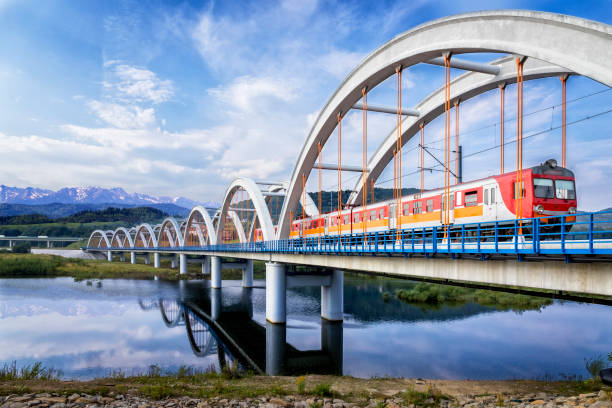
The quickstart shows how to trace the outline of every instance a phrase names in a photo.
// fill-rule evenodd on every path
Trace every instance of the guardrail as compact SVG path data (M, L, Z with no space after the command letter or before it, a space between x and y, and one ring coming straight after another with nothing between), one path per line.
M420 254L431 255L439 253L456 254L510 254L521 255L536 254L565 255L612 254L612 211L607 212L584 213L568 216L545 217L422 228L392 230L336 236L326 236L246 243L232 243L216 245L163 248L154 248L162 252L187 251L244 252L261 252L315 254ZM109 248L113 250L152 250L153 248Z

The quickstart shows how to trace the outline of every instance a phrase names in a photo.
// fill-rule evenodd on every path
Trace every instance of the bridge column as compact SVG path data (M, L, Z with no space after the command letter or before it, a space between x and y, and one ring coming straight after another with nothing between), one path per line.
M107 251L107 260L110 262L112 262L113 258L112 251Z
M210 256L211 268L211 288L222 288L221 261L220 257L216 256Z
M155 252L154 255L154 268L160 268L160 254L157 252Z
M47 248L51 248L51 241L47 241Z
M219 288L212 288L211 291L211 316L213 320L217 320L219 317L221 312L222 302L222 298L221 289Z
M286 324L274 324L268 321L266 324L266 362L265 371L267 375L274 375L274 376L283 374L286 357Z
M343 323L340 321L330 321L322 318L321 323L321 347L322 351L327 352L331 359L332 360L333 374L342 375L343 363Z
M286 323L286 270L284 264L270 262L266 264L266 320L272 323Z
M9 249L13 247L13 241L11 240L9 240Z
M172 269L176 269L178 266L178 256L177 254L173 254L171 260L171 267Z
M321 286L321 317L331 321L343 321L343 271L339 270L333 270L331 277L331 284L328 286Z
M246 261L246 264L244 270L243 268L242 277L242 287L248 288L253 287L253 260L250 259Z
M136 264L136 256L135 252L131 251L133 252L130 252L130 263L132 264Z
M125 254L124 252L120 252L120 260L121 262L125 262L126 261Z
M202 274L205 275L209 275L210 273L210 257L206 256L205 256L202 263Z
M150 265L151 263L150 253L146 253L145 256L144 260L145 264L146 265Z
M187 258L186 254L182 254L182 252L179 256L179 260L180 260L179 264L180 268L179 267L180 273L181 274L187 274L187 266L188 268Z

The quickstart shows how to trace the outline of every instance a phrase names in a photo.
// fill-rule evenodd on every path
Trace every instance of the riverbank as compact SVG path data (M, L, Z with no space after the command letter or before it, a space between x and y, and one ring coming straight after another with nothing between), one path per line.
M376 378L370 379L314 375L299 377L284 377L250 376L235 378L227 371L223 373L205 373L193 375L153 376L96 379L91 381L28 380L0 381L1 408L50 407L59 408L92 406L123 407L192 407L225 406L244 407L248 406L311 407L383 407L394 408L416 406L464 406L477 407L500 406L524 407L545 406L573 406L612 407L612 389L593 382L571 381L559 381L555 382L518 380L502 381L467 381Z

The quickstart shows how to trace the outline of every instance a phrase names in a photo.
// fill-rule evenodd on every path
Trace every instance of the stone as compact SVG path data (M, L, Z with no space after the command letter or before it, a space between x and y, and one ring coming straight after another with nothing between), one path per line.
M27 402L28 406L38 405L42 402L38 399L34 399L32 400L31 400Z
M400 406L396 403L392 401L388 402L385 406L387 408L400 408Z
M56 403L52 405L51 404L51 408L66 408L66 404L63 402L60 402Z
M208 407L208 404L205 402L198 402L197 404L197 408L203 408Z
M50 397L52 396L48 393L41 393L34 395L38 398L43 398Z
M291 406L291 404L281 399L275 398L271 398L269 402L274 405L283 407L287 407Z
M598 394L598 399L601 401L606 401L610 400L610 398L609 394L605 391L604 390L600 390Z
M541 399L538 399L533 401L532 400L531 405L540 405L545 404L545 401Z

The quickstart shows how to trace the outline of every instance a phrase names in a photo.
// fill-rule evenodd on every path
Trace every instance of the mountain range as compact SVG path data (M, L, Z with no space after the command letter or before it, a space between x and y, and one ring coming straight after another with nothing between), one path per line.
M101 204L108 203L132 205L165 204L172 204L186 208L191 208L200 203L194 200L183 197L158 197L145 194L135 193L129 193L121 188L112 188L108 189L94 186L86 187L68 187L62 188L56 191L31 187L22 188L0 185L0 203L11 204L26 204L33 205L57 203L68 204Z

